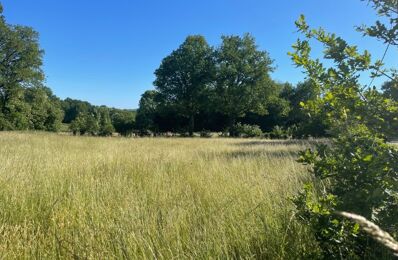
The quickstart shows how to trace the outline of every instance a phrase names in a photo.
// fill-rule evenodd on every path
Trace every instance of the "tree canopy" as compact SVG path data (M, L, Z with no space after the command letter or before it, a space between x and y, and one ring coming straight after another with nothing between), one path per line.
M206 94L214 77L214 62L212 49L208 44L203 36L196 35L194 36L188 36L182 45L163 60L159 68L155 71L156 79L154 83L157 90L164 100L165 104L175 107L181 114L189 119L188 131L192 136L194 128L195 117L204 103L207 96Z
M0 130L18 130L33 129L55 131L59 129L60 123L62 116L59 100L53 96L50 90L43 85L44 75L41 68L42 62L43 50L39 47L38 38L38 33L31 28L24 26L7 24L5 18L2 14L2 8L0 5Z
M88 102L69 98L62 100L56 97L44 83L45 76L42 70L43 50L39 47L39 34L30 27L8 24L0 9L0 130L33 130L56 131L69 128L74 133L108 136L115 132L128 136L134 134L158 134L170 131L191 135L195 132L215 131L232 134L237 133L236 129L261 129L261 136L279 138L296 138L332 136L336 125L330 118L328 109L335 104L325 98L351 96L348 111L356 110L358 114L347 113L352 117L361 117L391 139L396 137L397 119L396 112L391 104L397 101L397 70L383 68L383 60L372 62L369 52L362 53L342 39L321 29L311 31L303 18L296 23L308 39L298 41L292 56L294 62L310 73L305 81L295 85L278 82L272 79L271 74L274 69L274 62L266 50L261 50L256 44L255 38L251 34L222 36L220 45L210 46L203 35L189 35L183 43L163 59L155 74L154 89L147 91L142 95L136 117L136 111L92 105ZM378 21L373 25L357 28L365 35L375 37L386 44L387 49L397 45L397 19L396 0L373 0L372 5L380 16L384 16L386 23ZM328 67L318 60L313 60L309 55L311 48L309 39L319 40L325 47L325 58L333 61L333 66ZM360 76L370 71L372 77L384 76L388 79L381 88L368 88L364 92L358 82ZM354 92L360 92L364 101L355 103ZM325 92L333 87L333 92L326 96ZM353 93L347 93L347 89L352 89Z
M217 74L215 91L216 109L229 118L230 126L236 123L237 118L245 116L249 112L254 112L258 114L267 114L267 106L271 101L271 99L277 95L275 85L268 74L272 71L272 61L267 52L258 50L253 37L248 34L242 37L236 36L223 36L221 46L217 49L215 54L217 66Z

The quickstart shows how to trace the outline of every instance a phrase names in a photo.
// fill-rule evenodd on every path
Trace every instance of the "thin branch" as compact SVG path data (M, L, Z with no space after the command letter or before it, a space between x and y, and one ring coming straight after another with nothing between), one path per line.
M382 64L384 60L391 44L391 43L390 41L387 45L381 60L381 62ZM380 71L377 67L376 71L389 78L392 80L392 77L391 77L387 74L382 71ZM370 83L364 88L370 88L373 83L375 79L375 77L373 77Z

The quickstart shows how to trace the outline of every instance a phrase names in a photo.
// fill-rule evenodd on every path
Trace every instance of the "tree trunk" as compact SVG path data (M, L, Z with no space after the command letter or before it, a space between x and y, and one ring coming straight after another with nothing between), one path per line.
M192 138L193 135L194 129L194 122L195 124L194 120L194 116L192 113L189 118L189 134Z
M236 134L233 129L236 123L236 117L230 117L230 119L228 121L228 128L229 134L231 137L235 137Z

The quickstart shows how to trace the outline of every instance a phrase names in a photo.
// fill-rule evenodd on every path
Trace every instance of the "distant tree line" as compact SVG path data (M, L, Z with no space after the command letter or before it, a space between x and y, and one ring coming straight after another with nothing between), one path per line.
M87 134L90 135L109 136L116 132L124 136L130 136L134 131L135 115L135 111L133 110L110 108L105 106L94 106L87 102L68 98L61 102L64 113L63 123L69 125L69 129L75 134L83 135Z
M273 61L267 52L258 49L254 38L249 34L242 36L223 36L221 45L217 47L209 46L204 37L199 35L188 36L182 44L168 56L164 58L160 66L155 72L154 90L148 90L142 95L137 112L135 129L143 134L150 133L179 132L191 135L195 132L212 131L223 132L231 136L245 136L261 135L264 131L268 137L283 138L327 137L332 127L325 119L327 114L317 113L310 113L302 108L305 103L315 102L321 98L321 90L309 80L299 83L295 86L289 83L280 83L271 79L270 74L273 70ZM380 91L374 88L371 93L398 101L398 85L391 81L385 83ZM392 124L397 118L393 115L385 120L386 124Z
M30 130L53 131L68 130L77 135L90 135L109 136L116 132L125 136L133 134L149 135L170 132L192 135L196 132L221 132L230 136L259 136L265 132L268 136L278 138L294 137L298 138L311 136L316 137L327 136L331 126L324 120L325 116L315 112L311 115L302 109L302 104L315 100L321 95L319 90L308 80L296 85L277 82L270 77L274 69L274 63L267 52L259 49L250 33L243 36L222 36L220 45L215 47L208 44L203 36L198 35L188 36L182 44L162 61L155 73L154 90L148 90L142 95L137 111L111 108L104 106L94 106L87 102L68 98L60 101L43 82L45 77L41 68L43 52L38 43L38 34L30 27L6 24L0 4L0 130ZM397 100L398 96L398 88L394 82L388 82L383 85L379 94Z
M63 101L56 97L49 88L45 86L44 81L45 76L41 68L42 64L42 58L44 51L40 49L38 42L38 33L29 27L7 24L2 13L3 9L0 4L0 130L27 130L60 131L63 123L68 124L75 134L110 135L116 131L123 135L128 135L133 132L135 112L131 110L125 110L103 107L96 107L87 102L69 99Z
M310 118L301 110L300 103L318 97L319 93L311 86L309 81L294 86L288 83L279 83L271 79L270 74L273 70L273 61L267 52L258 49L254 39L251 35L247 34L242 37L238 36L223 36L221 45L216 48L209 46L204 37L197 35L188 37L182 45L163 60L160 66L156 71L155 90L148 90L142 95L137 113L136 127L141 133L170 131L175 132L185 132L191 135L196 131L223 131L232 136L240 135L239 129L246 129L238 126L258 125L261 131L269 132L276 137L291 136L299 137L310 136L326 136L328 127L322 118Z

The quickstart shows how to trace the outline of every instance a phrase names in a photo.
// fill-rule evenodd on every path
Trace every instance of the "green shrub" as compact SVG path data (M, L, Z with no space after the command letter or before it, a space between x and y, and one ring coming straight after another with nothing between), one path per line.
M270 137L273 139L291 139L293 136L296 128L292 127L284 128L279 126L275 126L271 132L270 133Z
M263 133L261 129L258 125L252 125L237 123L229 131L231 136L236 137L262 137Z
M374 257L383 258L384 250L360 231L359 226L334 214L339 211L350 211L363 216L389 231L393 237L398 237L398 150L373 135L365 128L349 129L349 134L336 138L331 146L323 145L318 145L315 151L308 150L301 153L300 162L311 165L315 178L315 182L306 186L305 190L294 200L298 210L298 216L311 227L325 254L337 258L342 255L346 258L353 258Z
M205 138L210 138L212 137L212 133L211 132L207 130L204 130L200 132L200 137Z
M271 138L276 139L285 139L300 138L304 137L304 136L299 135L299 128L295 125L293 125L286 128L279 126L275 126L271 132L269 134Z
M329 34L322 29L310 29L303 16L295 23L305 36L305 40L299 39L294 47L295 51L291 56L296 65L305 69L307 75L321 91L321 95L316 99L300 104L311 117L322 115L327 123L334 127L330 130L331 139L329 145L322 144L300 153L300 162L309 165L313 179L294 200L297 210L296 216L311 229L322 251L318 258L329 259L393 259L392 254L367 235L358 225L340 216L339 211L351 212L363 216L390 233L394 238L398 238L398 149L385 141L391 134L391 128L395 125L393 116L398 110L398 104L377 94L375 89L367 89L359 83L359 76L362 72L374 69L382 70L380 61L372 62L369 52L358 53L356 46L350 46L347 42L333 34ZM324 58L333 62L335 66L326 69L319 59L312 60L310 42L313 40L318 40L324 47Z

